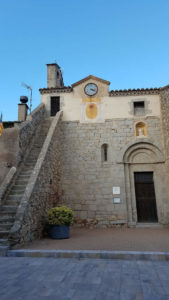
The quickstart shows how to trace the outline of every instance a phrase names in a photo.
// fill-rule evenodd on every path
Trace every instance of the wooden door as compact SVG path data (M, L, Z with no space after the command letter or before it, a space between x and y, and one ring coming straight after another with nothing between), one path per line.
M153 172L135 172L134 174L135 184L136 204L137 208L137 212L138 222L157 222L157 214L156 203L154 186L153 177Z
M60 109L60 97L51 97L51 116L55 116L56 114Z

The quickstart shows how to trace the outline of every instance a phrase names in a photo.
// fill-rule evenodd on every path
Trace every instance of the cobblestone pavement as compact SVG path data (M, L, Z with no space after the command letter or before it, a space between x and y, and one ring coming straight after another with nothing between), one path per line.
M169 299L169 262L134 261L86 259L84 260L71 259L35 258L14 258L0 257L0 300L19 300L49 299L66 300L70 299L77 300L140 300L164 300Z

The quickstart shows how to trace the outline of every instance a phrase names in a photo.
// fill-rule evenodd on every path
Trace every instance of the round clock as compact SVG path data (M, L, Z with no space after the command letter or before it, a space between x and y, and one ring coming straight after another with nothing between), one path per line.
M98 89L97 85L93 83L90 83L86 85L84 89L85 93L89 96L93 96L94 95L97 93Z

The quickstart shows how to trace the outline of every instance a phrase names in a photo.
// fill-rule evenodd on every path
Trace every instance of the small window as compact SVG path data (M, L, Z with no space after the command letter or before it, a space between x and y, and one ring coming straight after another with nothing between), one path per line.
M103 144L101 148L101 150L102 162L107 162L108 160L108 144Z
M57 70L57 78L61 77L59 76L59 72Z
M145 113L145 105L144 101L138 101L134 102L134 115L139 116L146 114Z

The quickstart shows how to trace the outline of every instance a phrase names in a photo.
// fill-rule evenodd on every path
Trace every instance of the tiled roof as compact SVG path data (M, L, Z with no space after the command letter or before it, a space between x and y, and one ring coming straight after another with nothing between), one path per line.
M72 87L68 86L68 87L52 88L47 88L39 89L39 90L41 94L54 93L68 93L72 92Z
M160 92L160 88L145 88L140 89L132 89L116 90L112 90L109 92L109 96L120 96L137 95L148 95L159 94Z

